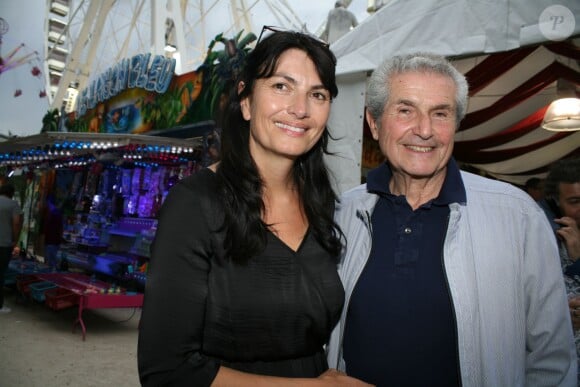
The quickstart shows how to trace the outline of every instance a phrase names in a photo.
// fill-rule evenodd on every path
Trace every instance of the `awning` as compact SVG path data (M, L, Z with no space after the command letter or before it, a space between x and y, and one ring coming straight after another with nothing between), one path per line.
M25 137L16 137L0 143L0 166L7 166L18 167L25 166L54 168L55 167L75 167L97 162L110 163L120 166L126 164L153 165L176 165L199 160L203 153L204 137L188 138L175 138L134 134L75 133L69 132L48 132Z

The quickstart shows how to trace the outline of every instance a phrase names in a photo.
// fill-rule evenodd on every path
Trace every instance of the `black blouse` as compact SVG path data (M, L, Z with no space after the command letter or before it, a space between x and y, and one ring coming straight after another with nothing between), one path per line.
M344 298L344 293L333 258L321 247L309 231L296 253L273 234L268 232L267 248L244 264L235 263L224 256L222 223L224 218L222 205L218 198L218 178L212 171L205 169L181 181L172 188L161 210L156 236L152 248L140 327L138 357L141 384L148 386L173 385L206 386L211 384L221 364L235 369L258 374L292 377L316 377L328 368L322 349L339 317Z

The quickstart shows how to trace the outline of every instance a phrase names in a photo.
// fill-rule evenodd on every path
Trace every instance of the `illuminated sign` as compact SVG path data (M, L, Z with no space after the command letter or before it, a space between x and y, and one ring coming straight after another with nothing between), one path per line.
M128 59L124 59L103 73L79 94L79 98L77 102L77 117L81 117L85 114L87 110L92 109L99 103L103 102L115 96L126 89L135 88L142 88L148 91L153 91L159 93L164 93L168 88L171 82L174 72L176 64L175 59L159 55L154 56L150 64L151 54L140 54Z

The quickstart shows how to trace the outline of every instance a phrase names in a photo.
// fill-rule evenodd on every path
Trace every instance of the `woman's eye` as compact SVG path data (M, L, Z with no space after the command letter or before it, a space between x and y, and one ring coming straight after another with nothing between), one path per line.
M272 86L277 90L285 90L287 89L287 85L283 83L276 83Z
M321 92L313 92L311 94L314 99L321 101L326 101L330 99L329 95L327 93Z

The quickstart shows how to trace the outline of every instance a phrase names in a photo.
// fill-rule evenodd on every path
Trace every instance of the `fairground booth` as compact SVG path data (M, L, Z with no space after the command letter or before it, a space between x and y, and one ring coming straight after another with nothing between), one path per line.
M248 50L246 46L256 38L251 33L240 41L240 35L228 41L219 35L211 44L205 61L196 71L178 76L174 75L175 60L163 56L139 55L123 60L98 77L85 89L79 91L75 109L67 114L49 110L43 121L43 129L40 134L26 137L14 137L0 144L0 177L16 186L15 199L20 203L24 213L24 224L19 243L20 253L11 261L6 284L15 284L23 298L45 303L55 310L76 306L80 309L77 321L82 326L83 338L86 332L81 311L88 308L134 307L141 306L146 276L150 245L156 232L157 214L170 188L181 179L218 160L219 156L219 131L215 118L240 61ZM46 224L49 197L63 216L62 242L57 254L58 267L46 266L44 237L50 225ZM230 51L212 51L215 42L230 43Z

